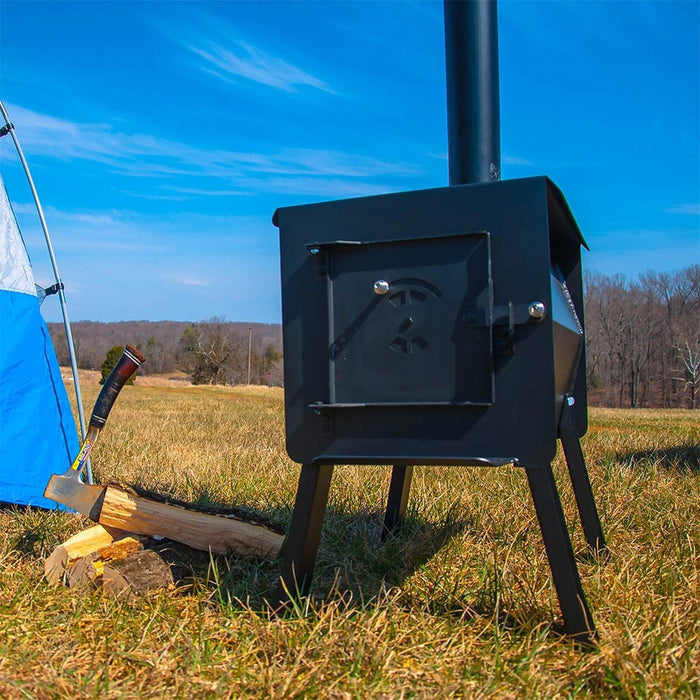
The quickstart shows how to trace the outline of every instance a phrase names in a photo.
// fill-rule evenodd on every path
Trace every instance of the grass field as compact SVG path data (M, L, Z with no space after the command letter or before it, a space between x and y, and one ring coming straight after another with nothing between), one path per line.
M97 591L78 592L43 581L43 558L67 536L87 526L87 520L59 512L11 511L0 512L0 698L24 698L415 697L511 697L688 698L700 696L700 533L700 411L591 410L591 428L582 442L611 556L607 561L588 558L565 467L559 456L555 468L583 582L600 637L598 650L586 653L560 637L560 615L524 473L518 469L416 467L406 525L399 539L383 544L379 541L390 468L341 466L335 472L312 594L304 606L283 619L267 614L264 600L274 591L280 563L231 556L216 558L186 587L133 601L113 601ZM299 471L284 452L282 391L276 389L142 386L126 387L92 456L96 480L123 480L194 502L248 506L287 526ZM86 406L92 406L98 386L83 387Z

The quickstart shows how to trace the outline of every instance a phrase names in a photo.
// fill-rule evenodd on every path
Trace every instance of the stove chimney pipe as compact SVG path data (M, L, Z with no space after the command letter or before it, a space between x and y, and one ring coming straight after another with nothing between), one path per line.
M500 125L497 8L496 0L444 0L449 168L449 185L457 185L500 180Z

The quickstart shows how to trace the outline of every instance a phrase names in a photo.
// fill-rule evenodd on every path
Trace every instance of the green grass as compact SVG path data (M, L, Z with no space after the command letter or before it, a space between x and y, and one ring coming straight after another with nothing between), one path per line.
M43 581L43 560L60 542L89 523L80 517L55 512L9 511L0 514L0 698L32 698L407 697L585 697L614 698L698 697L700 693L699 467L700 414L689 411L631 411L591 410L591 426L583 446L611 556L606 560L588 557L565 467L559 456L554 466L584 586L600 635L599 648L587 654L560 637L561 619L524 473L516 468L485 469L445 467L416 467L406 525L398 539L382 544L379 539L389 476L388 467L338 466L335 472L311 598L285 618L268 615L264 602L276 585L280 563L242 557L218 557L187 586L134 601L113 601L98 591L78 592ZM96 479L128 481L194 502L246 506L288 525L299 471L284 453L282 392L278 390L238 388L149 388L136 385L125 389L92 456ZM88 406L100 387L84 387Z

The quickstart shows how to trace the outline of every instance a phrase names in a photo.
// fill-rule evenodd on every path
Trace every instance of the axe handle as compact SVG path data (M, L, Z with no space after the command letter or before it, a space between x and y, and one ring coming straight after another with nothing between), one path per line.
M105 382L101 390L92 413L87 434L74 461L70 468L80 473L105 424L110 411L119 393L127 381L146 358L131 346L127 345L118 361Z
M89 425L101 430L118 395L124 385L140 365L147 359L131 346L127 345L118 362L112 370L101 390L92 413Z
M87 460L88 457L98 438L100 430L92 425L90 425L85 438L80 447L80 449L70 468L80 473Z

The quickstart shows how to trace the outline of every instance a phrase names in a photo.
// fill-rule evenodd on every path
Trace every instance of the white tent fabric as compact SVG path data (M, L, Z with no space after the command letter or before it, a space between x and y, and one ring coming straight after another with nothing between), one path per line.
M0 175L0 225L1 229L0 238L3 244L0 248L0 289L7 291L12 291L29 294L35 294L35 285L30 263L3 183Z

